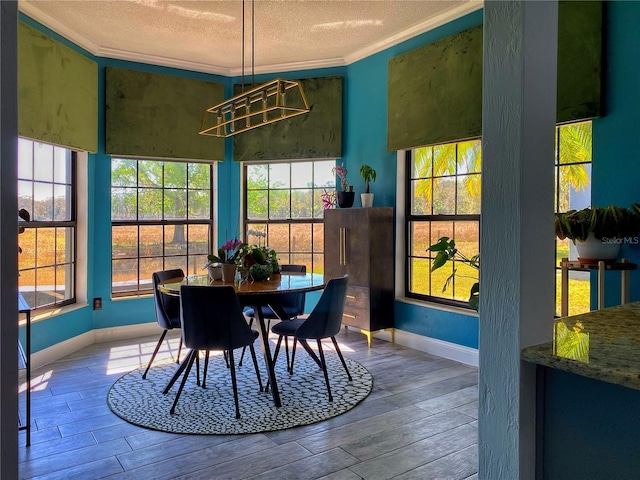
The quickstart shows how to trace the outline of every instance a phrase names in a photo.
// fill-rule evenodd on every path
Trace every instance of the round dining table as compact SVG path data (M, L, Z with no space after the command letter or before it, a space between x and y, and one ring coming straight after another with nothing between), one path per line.
M274 274L266 281L256 281L248 280L231 283L226 283L220 280L211 281L208 275L195 275L182 278L169 279L159 284L157 289L166 294L179 296L181 285L195 285L215 287L233 285L240 302L244 306L253 307L260 330L261 345L268 373L272 396L276 407L281 407L281 402L275 372L275 367L270 347L267 328L261 307L268 306L278 315L279 308L278 296L283 294L302 293L324 289L325 283L323 275L311 273L285 272L279 274Z

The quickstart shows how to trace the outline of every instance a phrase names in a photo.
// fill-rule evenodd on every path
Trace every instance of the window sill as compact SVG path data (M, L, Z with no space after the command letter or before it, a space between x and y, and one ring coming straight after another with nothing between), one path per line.
M478 317L478 313L474 310L448 305L433 302L429 302L412 298L404 297L397 297L395 300L400 302L431 309L443 311L467 316Z
M81 309L89 307L88 303L75 303L75 304L63 306L64 307L55 307L32 312L31 319L31 324L41 321L47 320L54 317L72 312ZM19 326L23 326L26 324L26 320L23 314L19 322Z

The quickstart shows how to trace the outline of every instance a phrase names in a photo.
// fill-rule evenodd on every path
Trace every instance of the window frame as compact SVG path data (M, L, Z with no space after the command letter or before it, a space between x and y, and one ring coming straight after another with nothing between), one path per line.
M277 164L287 164L291 170L291 165L298 163L307 163L332 162L335 167L336 159L324 158L316 159L299 159L276 161L248 161L242 163L242 190L241 192L242 204L241 212L242 216L243 238L246 243L248 241L247 234L250 230L254 230L254 226L259 225L265 225L268 240L268 233L269 225L296 225L311 224L311 252L291 252L291 230L289 230L289 250L286 252L277 251L279 264L297 263L291 260L292 256L299 255L311 256L311 268L307 268L308 272L315 272L319 271L315 264L315 257L322 254L322 261L319 267L320 271L324 271L324 247L321 252L314 249L315 244L314 237L314 225L324 225L324 215L317 217L312 216L303 218L273 219L269 219L268 208L267 209L267 218L263 219L248 219L248 170L249 166L263 165L267 167ZM336 187L334 177L334 185L326 186L311 187L312 193L312 198L315 199L314 191L319 190L328 190L335 191ZM290 182L289 191L289 210L291 213L291 191L298 189L292 187ZM270 198L269 193L272 189L268 186L269 182L267 178L267 198ZM314 204L312 203L312 213L314 210ZM283 258L285 254L287 259Z
M405 211L404 238L406 239L404 261L404 297L455 307L458 307L473 311L466 300L459 300L436 295L433 295L433 284L429 282L431 294L418 293L410 290L411 284L411 260L418 257L412 254L412 225L416 223L427 223L431 227L434 223L457 222L475 222L478 226L478 245L479 241L481 214L413 214L412 204L413 200L412 190L414 149L405 150L405 177L404 181L405 195L404 207ZM477 140L481 143L481 137L452 142L448 144L457 144L468 141ZM425 256L420 258L432 260L435 256L425 252ZM437 147L439 145L429 145L421 148ZM455 195L456 206L458 201L457 189ZM446 176L458 178L457 170L456 174ZM482 171L473 173L482 176ZM458 147L456 145L456 156ZM454 260L454 267L457 260ZM452 282L455 284L455 277ZM437 176L432 178L441 178Z
M78 217L77 206L78 184L78 155L76 151L67 147L22 137L18 139L31 142L31 161L34 168L36 158L34 150L36 144L44 144L53 147L53 159L55 159L55 149L62 149L70 153L70 182L64 185L70 186L69 215L69 220L36 220L34 212L34 198L32 193L31 200L31 206L28 210L32 219L28 222L20 221L19 226L24 227L25 231L35 230L35 239L34 266L17 270L20 272L34 271L34 300L28 299L29 303L35 312L53 308L57 308L77 303L77 291L78 251L77 247L78 237ZM51 265L39 266L37 259L37 243L38 230L46 228L63 229L71 229L72 233L70 237L71 244L69 247L72 251L69 262L59 263L55 260ZM62 300L39 305L37 301L38 293L37 271L42 268L54 268L54 272L61 265L69 265L72 271L69 280L69 284L65 283L65 290L70 292L69 297ZM35 179L33 175L30 179L18 177L18 181L26 181L33 183L56 185L55 179L50 182ZM20 236L17 242L20 246Z
M215 163L198 161L159 159L155 158L119 156L111 156L111 163L115 160L136 161L136 185L124 187L113 185L113 178L110 179L110 191L114 188L131 188L136 190L136 219L130 220L113 220L113 211L111 211L111 234L113 239L113 227L129 227L136 226L139 232L139 227L151 226L162 227L164 233L166 227L182 225L187 228L191 225L205 225L209 227L207 253L189 255L189 243L186 241L186 253L176 257L186 257L187 261L191 257L203 256L202 267L206 262L206 255L212 251L216 235L215 228L215 197L217 190L215 183L216 174ZM166 163L185 163L188 172L189 165L206 165L209 170L209 209L210 215L208 219L139 219L140 214L139 209L140 204L139 199L141 189L160 190L163 196L165 191L172 188L164 185L165 178L164 170ZM136 249L136 256L124 257L116 260L137 260L137 279L135 284L136 288L129 290L114 290L113 263L115 259L111 251L111 297L116 298L142 296L153 293L151 279L142 283L140 273L140 259L162 258L162 270L173 267L167 266L167 260L173 257L165 255L165 238L164 234L161 241L163 254L159 256L141 256L140 236L138 234L138 241ZM163 173L162 178L163 185L159 187L149 187L140 183L140 162L162 162ZM187 200L186 211L188 210L189 187L185 186ZM162 209L162 218L165 214L165 206L163 202Z

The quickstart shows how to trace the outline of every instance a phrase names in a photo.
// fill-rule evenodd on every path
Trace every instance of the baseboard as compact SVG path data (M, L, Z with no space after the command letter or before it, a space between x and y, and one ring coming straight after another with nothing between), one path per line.
M395 343L411 348L469 365L478 367L479 363L479 354L477 349L459 345L428 337L396 329L395 332Z
M34 353L30 357L32 369L36 369L44 366L72 353L95 343L95 333L93 330L58 343L49 347Z
M72 353L95 343L102 343L111 341L133 339L156 334L160 335L161 330L155 321L146 323L93 330L61 342L39 351L31 355L31 368L34 369L45 366L66 356Z

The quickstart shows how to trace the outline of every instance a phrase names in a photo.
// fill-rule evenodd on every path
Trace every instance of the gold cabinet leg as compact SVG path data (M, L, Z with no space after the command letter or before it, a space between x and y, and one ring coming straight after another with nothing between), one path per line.
M371 348L372 339L373 333L369 331L364 330L360 330L362 334L364 334L367 338L368 347Z

